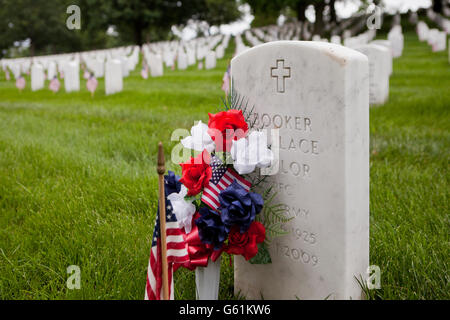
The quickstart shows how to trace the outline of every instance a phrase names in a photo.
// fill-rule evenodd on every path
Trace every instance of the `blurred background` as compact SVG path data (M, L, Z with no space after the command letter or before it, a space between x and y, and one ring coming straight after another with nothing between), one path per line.
M327 38L339 24L351 22L363 14L373 11L375 5L381 7L386 14L405 13L418 11L419 15L425 15L425 8L431 8L436 12L441 13L448 8L446 0L303 0L113 0L109 1L99 0L0 0L0 58L8 58L102 49L126 45L141 45L145 43L164 40L191 39L198 36L213 35L219 33L235 35L249 28L276 24L280 25L293 21L309 21L312 33ZM66 26L66 21L69 15L66 11L69 5L78 5L81 11L81 28L77 30L69 30Z

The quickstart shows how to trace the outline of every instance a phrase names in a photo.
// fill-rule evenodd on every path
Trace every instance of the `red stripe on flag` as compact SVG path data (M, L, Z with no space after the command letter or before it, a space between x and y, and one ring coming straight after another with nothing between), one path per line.
M186 245L185 242L181 241L182 242L171 242L167 243L167 250L173 249L176 250L184 250L186 249Z
M251 183L243 178L235 171L231 169L230 168L227 172L233 176L236 179L243 184L249 188L251 187Z
M166 234L167 236L176 235L174 236L178 235L182 235L183 234L179 228L169 228L171 229L166 229Z

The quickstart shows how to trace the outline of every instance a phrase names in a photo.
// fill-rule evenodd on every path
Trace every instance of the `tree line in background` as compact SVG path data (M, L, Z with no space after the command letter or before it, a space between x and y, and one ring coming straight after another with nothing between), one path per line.
M184 0L20 0L0 0L0 57L7 56L36 55L80 51L107 48L116 46L166 40L174 38L171 28L175 25L181 28L188 24L196 26L199 33L208 33L209 27L228 23L238 20L242 14L239 10L239 5L246 3L250 5L252 13L255 17L252 23L253 27L275 24L280 14L284 14L287 18L302 21L306 21L305 12L310 5L315 9L315 22L312 29L315 34L323 35L326 26L338 23L335 7L336 2L344 2L352 0ZM66 11L67 7L74 4L81 8L81 30L69 30L65 24L69 15ZM433 0L433 9L437 12L443 12L443 0ZM379 4L381 0L363 0L361 8L366 8L369 3ZM28 41L27 47L20 44L24 41ZM20 52L25 47L25 51Z
M238 2L226 0L75 0L0 0L0 57L7 55L21 55L17 50L21 42L26 40L30 43L26 53L22 51L22 55L38 55L98 49L131 44L141 44L145 42L170 39L173 35L170 28L174 25L184 27L190 20L195 24L201 22L211 25L225 24L239 19L241 13L238 9ZM81 15L81 29L69 30L66 25L66 21L70 14L66 13L68 5L76 5L80 7Z

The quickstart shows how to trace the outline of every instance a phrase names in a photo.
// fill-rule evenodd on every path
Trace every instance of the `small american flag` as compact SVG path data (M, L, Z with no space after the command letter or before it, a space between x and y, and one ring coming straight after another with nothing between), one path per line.
M206 204L212 208L216 210L220 206L219 199L219 195L221 191L225 189L230 185L231 185L235 179L242 187L248 191L250 191L251 183L243 178L231 168L229 168L223 164L221 160L217 156L213 156L211 159L210 165L212 169L212 176L208 185L204 188L203 193L201 200Z
M97 87L98 83L98 82L94 75L90 75L89 79L87 81L86 86L89 92L93 95Z
M49 88L49 89L53 91L54 92L55 92L59 91L60 85L60 83L57 77L56 76L50 81Z
M143 79L147 79L148 77L148 69L147 65L144 65L141 71L141 75Z
M174 300L173 283L173 272L181 265L189 261L189 256L186 243L183 237L183 233L175 216L171 203L166 196L166 212L167 252L168 268L169 294L170 300ZM162 278L161 244L159 214L159 207L158 205L157 218L154 230L149 262L147 275L147 279L145 295L145 300L163 300Z
M23 90L25 88L26 82L24 77L23 76L19 76L16 81L16 86L19 90Z

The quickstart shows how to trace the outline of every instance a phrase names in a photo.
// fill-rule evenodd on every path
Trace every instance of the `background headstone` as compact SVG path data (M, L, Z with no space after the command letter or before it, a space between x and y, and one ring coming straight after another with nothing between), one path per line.
M389 96L389 61L391 58L389 50L385 47L373 44L366 45L355 47L354 49L366 55L369 60L369 73L370 77L369 84L370 99L369 100L371 105L382 104L386 102Z
M105 91L106 95L107 95L122 91L123 87L122 70L121 61L119 60L113 59L106 62L105 69Z
M80 89L80 79L79 64L76 60L65 63L64 72L65 77L64 80L65 88L66 92L79 91Z
M44 74L44 68L39 64L38 63L34 63L31 68L31 90L34 91L39 90L44 88L45 75Z

